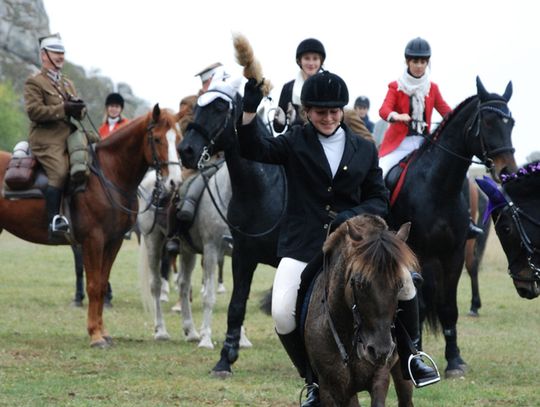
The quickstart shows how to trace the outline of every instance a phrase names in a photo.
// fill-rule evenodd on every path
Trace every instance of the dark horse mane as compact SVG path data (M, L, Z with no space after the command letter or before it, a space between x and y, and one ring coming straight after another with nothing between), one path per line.
M445 116L439 126L434 130L429 138L431 142L427 142L423 143L419 149L419 153L422 153L432 147L432 143L438 140L444 130L452 123L454 118L459 116L464 109L470 105L473 101L478 99L478 95L472 95L464 100L460 103L449 113Z
M340 255L346 267L346 275L344 279L348 280L352 272L361 272L364 281L369 283L382 275L388 286L398 288L401 284L401 274L402 268L418 270L418 264L415 255L405 242L395 236L394 232L389 231L385 221L377 215L361 215L347 220L328 237L323 247L323 251L327 255L343 243L345 249L341 248Z

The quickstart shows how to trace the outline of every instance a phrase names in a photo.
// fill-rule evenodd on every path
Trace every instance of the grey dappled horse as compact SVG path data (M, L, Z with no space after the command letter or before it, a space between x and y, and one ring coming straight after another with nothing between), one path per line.
M198 347L213 349L211 325L213 310L216 300L216 270L219 263L223 264L223 258L225 254L230 256L231 250L228 243L223 240L223 236L230 234L228 227L213 203L212 196L222 214L226 214L232 192L227 167L223 166L207 181L212 197L205 188L192 224L189 230L189 242L182 238L180 246L180 266L178 280L184 333L188 342L199 341ZM170 336L167 331L160 302L161 284L160 262L162 250L166 240L167 232L164 227L155 221L156 213L155 207L138 214L138 222L141 233L141 247L139 261L139 269L143 301L146 307L154 312L154 338L158 340L168 340ZM203 254L203 288L202 292L203 318L199 334L194 324L190 300L191 280L197 253ZM152 186L155 180L155 172L148 173L140 185L139 209L146 208ZM250 347L251 343L243 335L241 347Z

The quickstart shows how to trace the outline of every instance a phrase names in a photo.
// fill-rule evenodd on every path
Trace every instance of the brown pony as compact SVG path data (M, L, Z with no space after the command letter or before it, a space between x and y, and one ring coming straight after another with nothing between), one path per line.
M384 220L378 216L362 215L350 219L329 236L324 245L325 265L322 272L314 283L305 323L305 344L311 365L319 380L321 404L325 406L359 406L357 392L366 390L370 393L372 406L384 406L392 373L400 406L412 406L412 383L403 379L399 365L395 342L392 331L398 303L398 294L404 274L418 267L414 254L404 242L408 235L410 223L403 225L397 233L390 232Z
M177 188L181 180L179 161L176 150L179 135L174 114L160 109L157 104L152 111L130 122L96 145L86 191L77 193L70 199L69 208L74 239L82 245L84 268L86 272L87 292L89 300L87 326L93 347L107 347L113 342L103 323L103 300L112 265L122 244L124 235L134 224L138 210L137 193L138 186L149 167L156 168L162 181L154 186L158 192ZM5 200L3 195L0 199L0 232L5 229L17 237L37 244L49 244L47 219L44 199ZM0 151L0 186L3 182L10 155Z

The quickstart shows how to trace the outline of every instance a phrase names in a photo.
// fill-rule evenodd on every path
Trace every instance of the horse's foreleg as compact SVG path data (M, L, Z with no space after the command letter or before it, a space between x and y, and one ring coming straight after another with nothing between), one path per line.
M476 240L468 240L466 244L465 251L465 267L467 271L471 281L471 302L470 309L468 315L476 317L478 316L478 310L481 306L480 299L478 279L478 267L479 263L476 258Z
M100 298L99 319L99 326L102 336L109 345L112 344L112 338L106 330L102 315L105 296L107 289L113 263L121 247L124 239L123 236L115 241L113 241L108 243L105 247L102 263L101 277L100 281L101 285L100 290L101 300Z
M205 244L203 251L203 282L204 290L202 294L203 312L203 320L201 326L201 338L198 346L204 348L213 349L211 324L212 320L213 308L216 301L216 294L215 279L218 257L217 248L212 244Z
M165 236L159 230L155 229L152 233L144 237L143 241L146 245L147 253L148 265L150 273L150 289L153 301L154 315L154 339L159 340L166 340L170 339L163 316L160 298L162 285L161 272L161 266L162 252L164 248Z
M107 347L108 344L102 333L102 317L104 296L107 278L102 275L102 271L104 266L103 261L104 256L103 247L98 245L86 244L83 248L83 255L84 267L86 271L86 285L88 300L88 306L87 329L91 339L91 347Z
M82 302L85 296L84 293L84 275L83 260L82 249L80 245L74 245L76 246L71 246L74 256L75 269L76 279L76 287L75 294L73 302L74 305L80 307L82 306Z
M457 297L457 291L458 281L462 270L463 262L457 261L453 267L447 267L444 272L444 295L441 301L437 305L438 316L442 326L446 344L445 351L445 357L448 363L445 372L445 377L461 377L465 375L467 365L461 357L460 351L457 340L457 331L456 327L458 318Z
M240 255L241 251L235 246L232 257L233 281L233 290L228 309L227 332L226 337L220 355L220 359L213 369L212 374L219 377L228 377L232 372L231 365L238 359L239 353L239 344L241 332L241 328L244 321L247 301L249 294L254 272L257 264L255 260L246 258L244 250L244 258Z
M218 283L217 294L221 294L226 292L226 289L224 285L223 275L224 261L224 253L220 253L218 257Z
M392 366L391 372L398 401L398 407L413 407L413 402L412 400L413 396L413 386L411 380L405 380L402 374L399 362L397 362Z
M183 329L187 342L199 341L200 338L193 321L190 298L192 274L195 266L196 254L190 251L183 246L180 258L180 268L178 276L178 285L180 294L182 321Z

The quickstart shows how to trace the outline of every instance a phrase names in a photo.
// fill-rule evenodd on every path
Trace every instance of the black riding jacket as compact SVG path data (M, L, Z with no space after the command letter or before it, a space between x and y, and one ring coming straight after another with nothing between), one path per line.
M332 214L350 210L356 215L368 213L386 217L388 210L388 191L384 184L381 170L378 165L378 154L375 144L354 134L344 125L346 139L344 152L337 172L333 178L323 147L318 139L317 132L311 124L293 126L287 132L274 138L269 138L258 132L255 119L249 124L238 128L240 151L242 156L255 161L282 165L285 169L288 186L288 204L285 218L281 225L277 257L290 257L308 263L322 247L332 220Z

